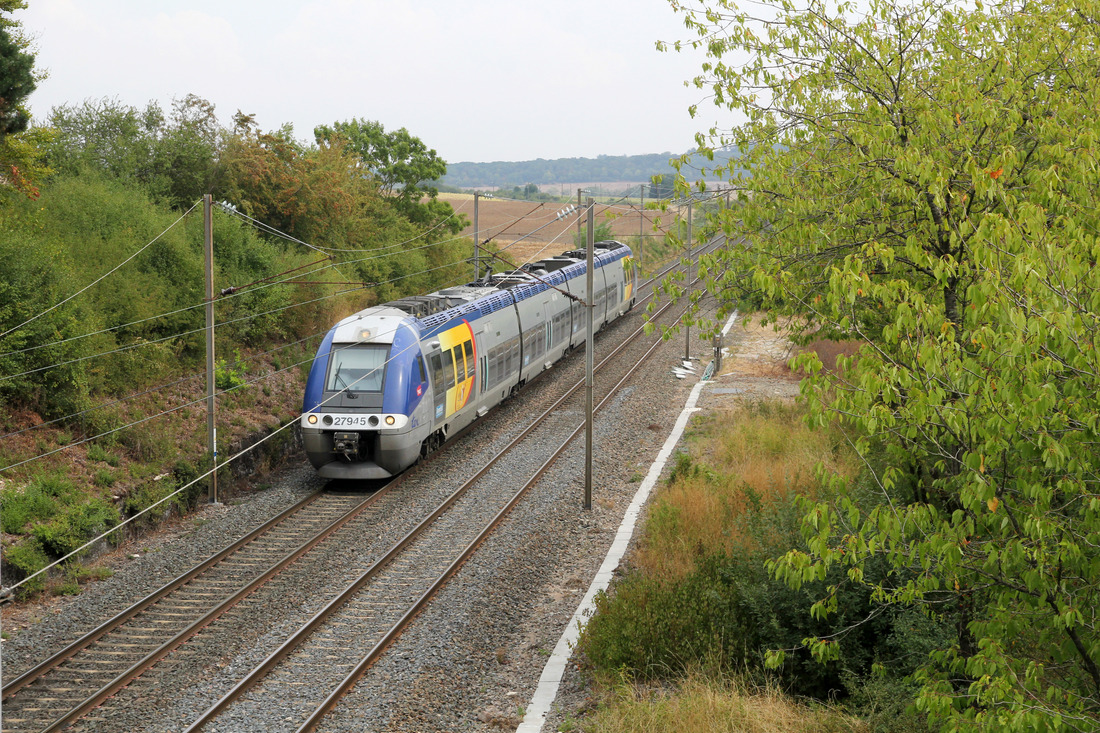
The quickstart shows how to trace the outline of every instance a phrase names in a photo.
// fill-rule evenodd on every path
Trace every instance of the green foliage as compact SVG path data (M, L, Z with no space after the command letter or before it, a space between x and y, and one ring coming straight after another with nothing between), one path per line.
M109 452L98 443L91 443L88 448L87 455L90 460L103 462L113 467L118 467L120 460L118 456Z
M77 177L59 177L44 188L39 202L13 202L9 217L0 218L0 333L46 312L0 340L0 400L29 407L51 417L76 413L89 407L91 393L130 393L137 386L168 378L183 366L198 366L204 353L202 300L204 288L201 217L190 217L165 232L179 216L155 205L133 185L88 172ZM218 336L236 344L259 344L314 333L332 320L325 305L284 310L304 294L284 285L247 289L217 302ZM217 235L216 282L242 286L312 261L302 255L286 253L219 211L214 222ZM119 263L159 235L159 239L117 272L71 303L53 310L48 309L105 273L105 262ZM90 435L101 434L120 422L110 410L97 410L81 417ZM88 338L63 340L106 329L114 329ZM113 352L109 357L80 360L102 352ZM123 277L128 286L116 286Z
M431 149L404 128L387 133L380 122L354 119L316 127L314 132L317 143L323 147L344 147L358 158L357 172L367 172L376 181L380 191L403 216L416 225L450 234L457 234L465 227L464 216L455 216L451 205L437 200L438 190L429 184L444 175L447 169L446 163Z
M37 572L47 566L50 562L38 539L34 537L29 537L18 543L5 548L5 557L6 565L17 571L21 576L15 580L21 580ZM30 595L41 590L45 587L45 579L42 575L20 586L22 596Z
M87 403L88 377L83 363L70 363L84 353L84 347L78 343L60 343L42 348L37 347L75 335L84 311L74 304L48 310L62 299L63 286L68 272L68 260L61 247L51 242L45 242L34 232L42 225L36 216L22 220L10 210L0 220L0 333L23 325L0 340L0 399L10 404L35 404L47 417L78 410ZM17 210L31 202L14 200L11 208ZM43 368L58 363L65 365L48 371Z
M11 192L33 199L38 196L37 182L50 171L43 163L39 146L49 141L51 133L35 128L27 129L31 118L25 102L43 75L33 69L34 55L30 49L30 43L19 22L2 15L25 7L25 3L14 0L4 0L0 5L0 207Z
M131 517L149 508L175 491L178 486L175 481L163 479L159 481L148 481L131 491L124 501L123 506L124 516ZM153 526L171 511L184 506L184 499L178 497L171 500L165 501L143 515L140 522L148 526Z
M49 122L57 134L49 148L49 161L53 168L68 175L88 173L104 174L141 185L152 198L185 209L211 190L218 151L219 128L213 104L189 93L183 100L174 100L171 115L167 116L156 102L150 102L143 111L108 98L53 108Z
M7 534L22 534L29 524L47 521L62 511L67 503L72 501L77 491L71 482L58 475L38 476L22 489L7 488L0 492L0 527Z
M1100 527L1096 336L1100 331L1100 276L1096 267L1100 140L1093 121L1100 98L1100 5L1017 2L957 9L926 1L907 5L879 0L855 20L818 2L781 8L777 21L762 28L726 2L712 2L713 12L686 17L712 59L696 83L716 90L715 101L748 121L711 145L737 145L751 178L726 171L743 193L736 213L720 214L710 226L747 242L702 261L710 289L729 298L749 296L825 335L864 342L859 358L826 375L811 354L798 361L814 375L802 385L815 422L843 419L870 468L872 500L863 501L839 481L836 501L806 505L802 547L792 547L771 569L794 589L824 582L812 611L818 617L844 613L834 591L839 576L868 587L878 614L900 608L956 615L957 634L918 669L918 706L935 725L952 730L1078 730L1100 726L1100 554L1096 540ZM846 659L846 652L811 633L805 647L821 660Z
M860 693L875 663L889 666L889 685L894 693L919 662L948 639L943 623L930 621L918 612L902 608L865 620L872 594L868 586L846 582L840 571L796 589L772 577L765 567L766 559L798 540L798 516L792 508L757 508L747 520L755 537L770 543L733 554L709 554L698 557L695 570L680 580L629 573L616 585L613 597L602 593L596 600L596 612L577 645L596 669L605 673L624 668L642 679L681 674L699 660L716 659L733 668L763 672L768 649L790 649L778 671L781 684L795 694L825 699ZM827 638L840 649L841 662L817 663L800 643L809 636ZM814 599L826 593L828 587L836 600L837 612L828 618L808 610ZM659 524L677 521L667 510L646 532L663 532ZM883 563L867 576L883 579L888 575Z
M119 520L118 512L114 505L101 498L94 498L89 501L70 505L63 507L51 520L33 526L32 533L46 552L57 558L72 552L93 538L116 525Z
M120 429L114 434L122 445L127 449L131 458L141 463L154 464L175 452L175 437L167 425L151 423L143 423Z
M80 595L81 590L79 583L73 579L69 578L66 578L52 588L53 595L64 596Z
M615 239L610 221L603 221L594 225L593 234L595 242ZM574 234L574 245L579 248L587 247L587 226L583 226L580 232Z
M0 138L24 131L28 125L30 117L23 106L25 100L37 86L32 72L34 56L26 52L5 27L0 26Z
M224 358L215 359L215 384L218 389L223 391L237 388L247 383L247 379L245 367L241 361L239 350L234 350L234 362L230 363Z

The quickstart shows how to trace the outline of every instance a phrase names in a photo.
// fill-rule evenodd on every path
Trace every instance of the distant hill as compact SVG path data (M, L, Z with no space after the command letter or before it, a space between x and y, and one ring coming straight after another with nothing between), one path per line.
M530 184L541 185L577 183L586 184L595 181L640 183L649 181L656 175L671 177L675 172L669 162L680 154L663 153L629 156L599 156L595 158L580 158L538 159L529 161L476 163L471 162L449 163L446 175L439 182L444 185L460 188L502 188ZM697 169L704 164L709 168L736 155L736 151L717 151L714 162L692 161L692 167Z

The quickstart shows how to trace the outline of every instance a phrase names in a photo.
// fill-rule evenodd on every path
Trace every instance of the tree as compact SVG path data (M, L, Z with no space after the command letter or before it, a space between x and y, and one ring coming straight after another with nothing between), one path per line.
M742 159L715 167L739 189L739 207L713 215L709 228L742 242L701 263L710 289L724 298L727 310L743 297L795 318L804 336L829 335L862 340L861 354L833 374L815 373L802 387L816 421L844 421L866 463L866 487L852 486L833 504L807 503L804 530L810 552L789 552L771 567L793 586L825 578L830 568L845 568L850 583L868 583L876 603L912 605L959 622L955 644L929 657L916 677L922 685L916 703L934 722L952 730L1086 730L1100 725L1100 356L1100 292L1095 111L1100 100L1100 5L1089 0L1074 3L1002 2L967 10L927 0L912 4L873 0L866 16L851 20L851 5L833 11L817 0L800 9L785 3L770 18L754 19L728 2L714 0L700 12L674 1L710 57L694 84L746 122L726 131L714 128L697 139L703 148L738 147ZM822 659L844 654L844 633L805 642ZM879 559L893 568L888 580L871 583L864 569ZM818 616L835 611L835 589L812 608ZM799 361L814 372L821 365L809 354Z
M39 145L47 141L49 135L39 131L28 131L30 115L25 106L26 99L36 88L36 76L33 68L34 56L27 51L29 44L22 35L19 24L2 16L27 6L21 0L0 0L0 188L10 188L32 197L38 194L34 183L48 172L41 160Z
M0 135L8 135L24 131L29 123L29 115L22 104L36 86L32 72L34 57L24 52L6 29L0 27Z
M51 111L50 122L57 139L48 147L51 164L65 174L79 174L83 169L101 171L125 180L132 180L142 185L153 197L185 209L214 187L221 129L217 121L213 103L189 93L183 100L173 100L171 115L166 115L158 103L150 102L143 110L123 104L116 99L87 100L81 104L56 107Z
M462 217L456 217L451 206L437 199L438 189L428 184L441 178L446 172L446 163L431 149L404 128L387 133L380 122L354 119L335 123L331 126L322 125L315 128L315 137L319 145L334 145L338 139L359 157L357 167L374 177L382 194L413 223L425 227L441 225L441 231L456 234L464 228L465 222Z

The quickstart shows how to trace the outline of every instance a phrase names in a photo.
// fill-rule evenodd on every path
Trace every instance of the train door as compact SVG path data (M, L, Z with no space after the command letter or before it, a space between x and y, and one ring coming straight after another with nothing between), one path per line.
M428 354L428 362L431 373L431 377L433 396L433 417L435 421L440 421L446 418L447 391L445 370L441 351L437 348Z
M486 346L486 327L482 326L474 335L475 350L477 361L477 371L475 378L477 385L476 393L478 405L477 416L482 416L486 414L490 406L489 385L488 381L490 374L488 362L488 350Z

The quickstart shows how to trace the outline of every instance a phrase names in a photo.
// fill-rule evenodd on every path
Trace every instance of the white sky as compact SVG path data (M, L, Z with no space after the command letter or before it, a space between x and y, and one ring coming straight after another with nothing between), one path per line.
M313 126L357 117L380 121L387 130L405 127L449 162L477 162L682 152L694 147L693 133L710 128L720 111L700 103L701 114L692 121L687 107L703 100L704 92L682 85L699 71L702 55L655 51L655 41L687 40L687 31L666 0L556 0L552 2L467 0L66 0L29 0L28 8L14 15L37 45L37 67L50 73L28 100L33 116L43 121L53 106L109 97L139 108L156 99L167 112L172 100L192 92L215 103L221 123L228 125L235 110L252 113L265 131L293 122L297 138L311 141Z

